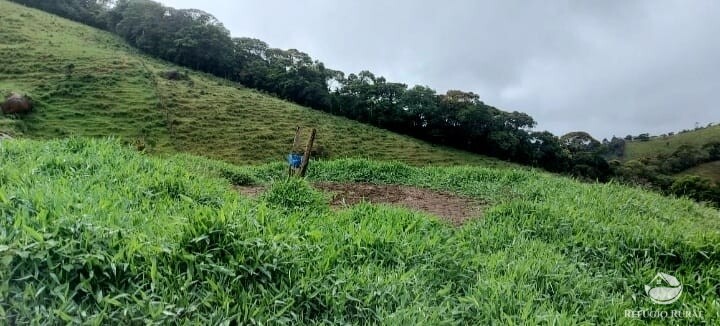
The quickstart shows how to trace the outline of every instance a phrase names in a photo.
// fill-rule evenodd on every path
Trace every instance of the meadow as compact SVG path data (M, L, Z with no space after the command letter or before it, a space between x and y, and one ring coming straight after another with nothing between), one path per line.
M184 153L163 159L136 151L117 140L72 138L52 141L13 140L0 142L0 299L0 318L12 324L86 323L151 324L178 323L231 324L236 321L253 324L422 324L613 324L664 323L661 319L626 317L625 310L688 310L702 315L680 323L720 323L719 287L720 273L720 213L685 199L675 199L615 184L589 184L526 169L500 169L472 166L417 168L402 163L347 159L312 163L309 178L286 180L283 163L241 167ZM385 205L361 204L339 210L328 209L328 195L309 186L318 181L399 184L446 191L482 200L488 204L480 216L458 227L421 212ZM667 306L653 305L642 290L659 271L672 274L682 281L685 290L677 303ZM231 185L265 184L268 190L255 199L239 195Z

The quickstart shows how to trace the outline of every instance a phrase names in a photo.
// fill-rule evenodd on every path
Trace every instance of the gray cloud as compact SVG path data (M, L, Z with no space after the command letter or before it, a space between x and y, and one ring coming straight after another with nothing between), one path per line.
M214 1L162 0L166 5L182 8L199 8L216 15L235 36L257 37L276 47L301 49L335 69L351 72L367 69L390 80L431 86L441 92L451 88L477 92L485 102L503 109L527 112L539 122L538 129L547 129L557 134L586 129L598 138L648 132L656 134L693 127L695 123L720 122L715 96L720 89L720 39L716 35L720 30L720 1L701 1L487 1L465 0L425 1L401 0L397 1L279 0Z

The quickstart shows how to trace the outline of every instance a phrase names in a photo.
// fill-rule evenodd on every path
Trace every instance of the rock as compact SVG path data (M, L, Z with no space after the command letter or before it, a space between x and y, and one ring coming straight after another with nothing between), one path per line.
M0 141L6 140L10 140L14 138L9 135L1 132L0 133Z
M20 95L16 93L11 93L5 100L1 107L3 113L7 114L24 113L30 112L32 109L32 102L27 97Z

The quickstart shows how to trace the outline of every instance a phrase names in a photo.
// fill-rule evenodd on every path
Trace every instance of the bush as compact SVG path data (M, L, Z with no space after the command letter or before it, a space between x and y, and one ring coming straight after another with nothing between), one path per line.
M262 199L274 207L293 211L298 210L324 210L328 208L327 199L324 194L314 189L303 179L291 178L286 180L276 182L262 195Z
M166 79L171 80L190 80L190 78L187 72L181 72L177 70L170 70L172 71L167 71L162 73L161 75Z
M710 180L696 176L682 176L674 181L669 190L674 194L680 196L686 196L697 200L717 202L720 202L720 196L718 196L718 190L716 186L714 187Z
M221 176L229 181L234 185L241 186L247 186L254 185L258 183L256 178L248 173L243 171L235 171L230 169L221 171Z

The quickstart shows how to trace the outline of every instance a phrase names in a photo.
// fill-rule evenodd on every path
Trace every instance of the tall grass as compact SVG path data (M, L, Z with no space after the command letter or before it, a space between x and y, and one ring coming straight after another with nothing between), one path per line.
M458 228L426 214L390 206L362 204L340 211L329 210L325 197L300 180L286 181L282 164L241 168L185 155L164 159L149 157L121 146L116 140L71 139L47 142L10 141L0 142L0 319L12 324L163 324L167 323L336 324L632 324L640 321L624 317L624 310L699 310L704 317L678 322L717 324L720 320L718 285L720 278L720 217L717 210L615 184L586 184L533 171L492 169L479 167L417 168L395 163L349 160L312 163L310 180L407 184L445 190L483 199L491 203L483 217ZM683 282L685 291L678 302L668 307L651 304L642 289L660 270L674 275ZM269 191L258 199L245 198L232 191L228 181L241 175L269 185Z

